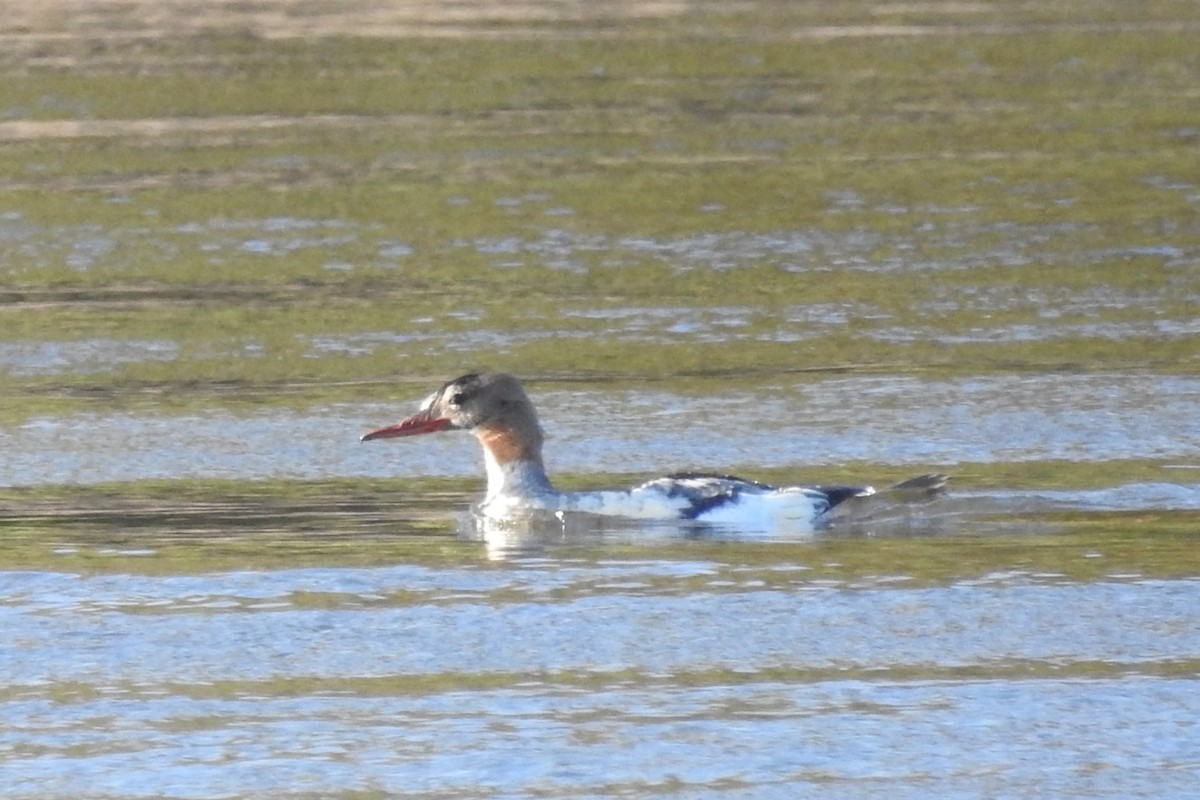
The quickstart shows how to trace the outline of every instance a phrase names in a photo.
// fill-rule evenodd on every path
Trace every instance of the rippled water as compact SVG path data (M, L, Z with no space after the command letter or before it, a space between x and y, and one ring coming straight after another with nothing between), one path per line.
M19 634L6 661L0 753L5 753L6 796L222 796L230 792L283 796L368 791L406 796L658 795L782 796L821 790L843 797L1041 795L1186 797L1200 777L1195 751L1200 699L1190 675L1200 648L1200 582L1114 578L1089 584L1016 572L931 587L894 576L855 582L814 580L784 554L768 568L740 568L708 561L639 559L531 562L508 568L293 569L167 577L11 573L4 582L0 621Z
M1200 349L1196 157L1194 4L736 3L171 4L130 2L10 7L0 125L0 790L2 798L926 798L1192 798L1200 784ZM361 434L404 415L441 380L484 367L520 373L542 413L550 472L567 488L623 485L674 470L729 470L771 482L889 483L928 470L952 473L948 491L932 498L885 492L844 506L817 532L551 517L529 526L481 525L465 514L483 484L479 446L464 433L359 445Z
M690 469L729 469L748 464L803 469L809 481L815 468L855 461L900 465L1063 460L1090 462L1129 459L1175 460L1193 467L1200 448L1200 427L1194 423L1200 378L1135 373L1095 375L1011 375L932 380L906 376L850 377L757 383L749 389L686 395L657 390L572 390L532 387L548 434L547 457L552 469L568 473L654 473ZM482 461L475 441L464 433L362 446L357 442L362 433L411 413L424 394L423 390L389 404L343 405L300 412L279 411L191 414L97 413L34 417L16 428L1 429L0 485L78 483L172 477L285 478L482 475Z

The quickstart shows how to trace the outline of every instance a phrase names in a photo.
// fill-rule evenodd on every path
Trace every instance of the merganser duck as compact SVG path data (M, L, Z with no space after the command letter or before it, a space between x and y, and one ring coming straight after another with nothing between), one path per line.
M851 498L865 497L876 493L871 486L800 486L779 488L727 475L700 473L676 473L621 491L563 492L553 486L545 472L542 456L543 434L533 405L518 379L505 373L472 373L447 382L423 401L415 414L399 422L364 434L362 441L419 435L450 430L469 430L483 446L487 475L487 493L475 511L485 519L501 520L530 511L569 512L647 520L689 520L726 525L816 530L833 507Z

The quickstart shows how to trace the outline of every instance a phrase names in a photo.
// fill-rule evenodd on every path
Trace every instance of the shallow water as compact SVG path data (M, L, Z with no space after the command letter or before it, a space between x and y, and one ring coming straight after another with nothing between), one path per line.
M894 576L862 581L814 580L784 554L767 568L740 568L702 560L658 559L531 562L500 570L464 565L450 568L294 569L171 577L26 573L6 577L3 603L5 628L19 631L3 694L6 795L16 797L56 795L212 797L232 792L294 796L362 791L409 796L653 795L680 792L719 796L777 796L820 789L845 797L1029 794L1186 797L1200 775L1195 753L1200 696L1195 687L1200 582L1117 578L1088 582L1014 572L934 586Z
M404 797L1191 797L1200 781L1200 377L1200 256L1194 3L1039 4L676 4L387 6L266 3L161 9L141 1L25 11L11 20L0 110L0 745L0 796L17 798ZM539 404L552 474L566 487L612 487L673 470L726 470L771 482L890 483L928 470L952 473L949 491L921 503L887 493L845 506L819 531L771 531L573 519L517 530L474 526L465 513L482 488L479 447L465 434L359 445L360 434L401 417L443 380L482 367L519 372Z
M577 474L656 474L666 471L769 466L777 472L795 469L794 481L810 480L814 468L856 461L894 465L1036 462L1062 460L1080 463L1147 459L1182 468L1176 478L1190 484L1199 465L1200 427L1195 424L1200 378L1120 373L1101 375L1008 375L936 380L907 376L836 377L819 380L755 381L751 389L731 388L698 396L654 389L533 389L548 433L547 458L553 470ZM424 391L390 404L344 404L301 411L273 410L245 413L214 411L200 414L93 413L35 417L0 433L6 460L0 467L0 485L87 483L168 478L291 478L465 476L482 475L482 460L475 440L462 434L358 446L361 434L413 412Z

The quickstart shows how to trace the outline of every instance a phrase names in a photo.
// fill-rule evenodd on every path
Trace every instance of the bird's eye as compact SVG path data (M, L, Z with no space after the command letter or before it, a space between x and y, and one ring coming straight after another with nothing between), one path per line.
M464 402L465 398L464 394L460 392L455 392L449 399L449 404L456 407L460 406Z

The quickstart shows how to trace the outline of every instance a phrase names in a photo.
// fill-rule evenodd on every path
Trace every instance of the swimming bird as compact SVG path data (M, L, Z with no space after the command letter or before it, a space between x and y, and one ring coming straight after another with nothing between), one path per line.
M445 383L422 402L416 413L399 422L364 434L362 442L464 429L474 435L483 447L487 476L487 493L475 511L485 519L503 519L528 511L572 512L646 520L685 520L755 528L789 526L810 530L820 526L830 510L850 498L868 497L876 492L871 486L824 485L780 487L718 473L680 472L651 480L626 490L568 492L556 489L546 474L542 453L544 435L534 407L520 381L508 373L488 372L467 374ZM940 488L944 476L921 476L922 488Z

